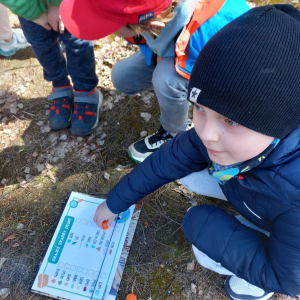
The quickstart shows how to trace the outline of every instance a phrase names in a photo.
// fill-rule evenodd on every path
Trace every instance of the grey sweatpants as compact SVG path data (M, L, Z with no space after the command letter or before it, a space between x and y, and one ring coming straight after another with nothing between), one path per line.
M209 175L207 169L199 172L195 172L179 180L187 189L202 195L211 197L216 198L227 201L227 200L220 187L216 179ZM193 245L192 247L196 258L200 265L206 268L218 273L222 275L233 275L233 273L221 266L221 264L213 260L207 255L199 250ZM235 217L243 224L258 231L262 232L267 235L270 233L255 225L240 215Z
M127 58L120 61L113 67L111 76L114 86L120 91L129 95L134 95L149 90L154 89L159 103L161 113L160 122L164 129L174 135L181 131L187 130L188 126L188 114L189 104L187 98L188 80L179 75L175 70L175 66L174 57L165 58L157 64L157 66L152 65L148 66L146 64L144 55L140 51Z

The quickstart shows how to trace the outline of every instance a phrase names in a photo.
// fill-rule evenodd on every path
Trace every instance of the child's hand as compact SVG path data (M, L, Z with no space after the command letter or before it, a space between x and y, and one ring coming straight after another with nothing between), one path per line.
M62 35L64 32L65 27L61 19L60 13L59 11L59 7L57 7L53 5L49 5L48 8L48 21L54 31L58 32L59 31Z
M103 229L102 225L103 221L105 221L106 219L108 227L110 227L112 222L116 218L117 214L112 213L107 206L106 201L105 201L99 205L95 213L93 221L97 224L98 227Z
M48 22L48 16L47 12L45 12L37 19L32 21L35 23L43 27L48 30L51 30L52 28Z

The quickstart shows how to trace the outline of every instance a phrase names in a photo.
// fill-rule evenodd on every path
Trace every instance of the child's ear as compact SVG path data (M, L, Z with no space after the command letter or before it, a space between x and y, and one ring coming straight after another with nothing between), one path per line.
M164 28L165 26L166 25L162 22L158 21L151 21L150 24L151 26L156 27L160 29Z

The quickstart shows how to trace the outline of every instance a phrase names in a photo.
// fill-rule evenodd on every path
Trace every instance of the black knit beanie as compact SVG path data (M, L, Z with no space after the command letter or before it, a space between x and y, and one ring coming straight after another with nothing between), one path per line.
M201 51L196 61L190 78L188 99L203 105L221 114L246 127L263 134L281 139L300 125L300 13L297 9L290 5L283 4L258 7L250 10L227 25L211 38Z

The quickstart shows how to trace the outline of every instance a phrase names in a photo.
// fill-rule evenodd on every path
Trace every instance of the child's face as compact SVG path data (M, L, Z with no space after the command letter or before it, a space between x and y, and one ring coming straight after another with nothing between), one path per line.
M137 33L133 30L132 30L125 25L125 26L114 32L114 34L115 34L120 37L132 37L137 35Z
M240 125L218 113L204 106L195 103L194 105L193 118L195 130L207 149L210 159L216 163L224 166L233 164L248 160L258 155L266 149L270 145L274 138L252 130Z

